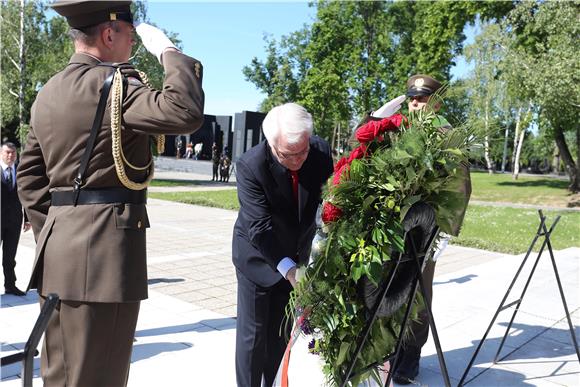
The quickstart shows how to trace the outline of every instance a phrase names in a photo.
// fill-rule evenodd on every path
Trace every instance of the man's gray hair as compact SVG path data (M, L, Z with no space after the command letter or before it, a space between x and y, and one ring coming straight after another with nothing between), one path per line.
M287 103L271 109L266 116L262 124L263 133L270 145L277 145L278 135L283 134L286 138L289 144L297 144L305 134L311 135L313 131L313 123L311 114L303 107L295 103Z

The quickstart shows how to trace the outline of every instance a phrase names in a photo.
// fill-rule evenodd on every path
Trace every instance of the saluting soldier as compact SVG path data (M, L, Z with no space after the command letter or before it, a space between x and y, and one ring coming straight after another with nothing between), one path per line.
M41 304L49 292L58 294L61 300L48 325L42 350L41 373L45 386L124 386L127 382L133 339L141 300L147 298L146 247L145 230L149 225L146 209L146 187L153 174L151 145L155 136L166 134L186 134L197 130L203 122L204 94L202 88L202 66L198 61L181 53L160 29L142 23L136 29L146 47L164 66L165 78L162 92L149 88L144 79L129 63L135 32L129 1L59 1L52 4L53 9L67 19L76 50L68 65L48 81L40 91L32 108L31 127L18 170L19 194L31 222L37 242L36 259L29 287L38 289ZM157 144L162 143L162 137L155 137Z
M424 308L419 311L418 320L412 322L411 327L412 333L401 349L399 363L394 371L393 379L395 383L405 385L414 383L419 371L419 365L422 346L427 342L429 331L428 311ZM418 74L409 78L407 82L408 112L416 112L430 108L436 113L441 107L441 101L437 99L437 93L443 85L438 81L428 75ZM452 236L458 236L465 214L472 189L468 165L463 165L455 179L448 183L448 190L460 193L464 205L450 218L450 225ZM444 233L433 258L428 260L422 272L422 278L426 292L426 302L432 305L432 289L436 260L446 246L450 236ZM452 130L451 124L441 115L436 115L433 122L434 126L443 131Z

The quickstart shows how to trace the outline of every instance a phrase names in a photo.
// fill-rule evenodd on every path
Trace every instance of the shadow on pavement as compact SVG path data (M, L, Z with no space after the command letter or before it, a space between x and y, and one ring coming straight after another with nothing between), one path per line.
M7 308L38 303L38 296L36 291L29 291L26 296L18 296L6 294L2 294L0 297L0 308Z
M471 281L473 279L478 277L478 276L473 274L469 274L467 275L462 277L450 279L446 281L442 282L433 281L433 285L439 285L453 283L461 284L467 282Z
M568 360L549 361L553 359L576 354L569 329L550 328L538 325L519 324L513 323L511 333L507 337L499 359L504 359L493 365L491 363L499 347L502 337L487 338L480 351L465 381L471 386L482 385L509 385L520 386L537 385L533 383L525 383L530 379L530 375L497 367L505 366L516 368L520 365L527 369L532 362L524 361L527 360L540 359L539 372L545 371L545 376L534 375L533 379L559 376L574 375L580 375L580 370L574 374L562 368ZM458 382L465 370L479 343L480 339L471 341L473 346L445 351L445 342L442 342L445 360L451 377ZM428 367L431 371L440 370L437 354L421 357L421 367ZM561 366L554 364L553 369L546 364L557 363ZM575 326L576 336L579 332L580 327ZM507 323L499 323L500 326L507 327ZM483 379L478 381L484 375Z
M190 343L183 342L179 343L167 342L159 342L157 343L153 343L137 344L133 346L131 362L132 363L142 360L148 359L165 352L172 352L184 350L194 346Z
M183 278L151 278L153 279L148 279L148 285L152 285L160 283L172 283L183 282L186 280Z
M202 333L210 331L215 331L215 329L209 326L199 323L193 323L189 324L185 324L172 326L154 328L136 331L135 336L136 338L141 337L155 336L162 335L179 333L186 332L197 332Z

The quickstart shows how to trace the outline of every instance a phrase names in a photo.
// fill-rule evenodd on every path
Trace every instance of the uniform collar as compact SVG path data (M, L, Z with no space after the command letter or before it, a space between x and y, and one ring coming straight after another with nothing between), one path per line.
M71 58L69 62L69 64L77 63L84 64L93 65L97 65L102 62L101 60L94 56L86 53L74 53Z

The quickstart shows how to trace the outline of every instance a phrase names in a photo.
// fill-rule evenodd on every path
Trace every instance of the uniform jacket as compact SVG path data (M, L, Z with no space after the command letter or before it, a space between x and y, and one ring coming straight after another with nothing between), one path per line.
M112 71L111 67L97 66L99 61L92 56L76 53L72 57L67 67L50 79L39 92L31 112L31 126L18 170L19 191L21 200L30 219L37 242L36 259L29 288L38 287L40 294L57 293L61 299L89 302L121 302L138 301L147 297L146 249L145 228L150 227L145 204L102 204L70 206L50 206L51 191L71 190L88 139L104 80ZM123 100L122 127L122 147L126 158L132 165L145 166L151 158L150 134L186 134L197 130L203 122L204 94L202 88L201 63L179 52L166 52L163 56L165 78L162 91L149 89L135 78L129 78ZM84 189L118 188L122 186L116 174L111 150L110 97L86 174ZM149 171L135 171L127 167L127 174L132 181L143 181Z
M299 173L298 207L294 201L289 171L278 162L272 153L267 142L263 141L242 155L236 164L236 175L240 208L234 228L232 249L234 265L248 278L258 285L268 287L273 285L282 279L276 267L284 257L297 258L302 263L307 263L310 252L311 244L316 228L315 217L321 198L321 189L332 172L332 159L328 143L313 135L310 140L310 152Z

